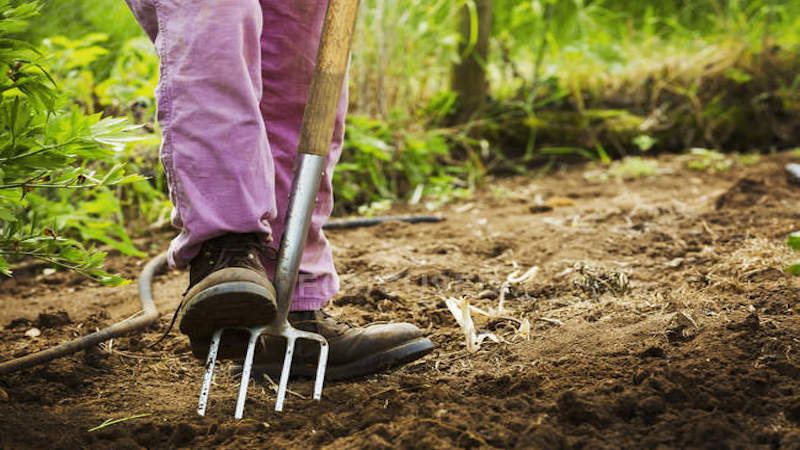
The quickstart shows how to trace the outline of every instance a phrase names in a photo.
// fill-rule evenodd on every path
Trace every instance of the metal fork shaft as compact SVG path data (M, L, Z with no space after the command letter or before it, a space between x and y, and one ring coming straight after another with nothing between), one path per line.
M290 202L286 215L286 223L280 246L275 269L274 283L276 290L278 313L276 321L285 322L288 316L289 308L295 289L302 255L309 229L310 221L318 193L322 171L326 163L326 157L302 153L298 157Z
M325 166L332 141L337 111L344 85L353 32L355 26L359 0L329 0L326 12L313 76L309 91L299 136L297 157L290 200L286 215L285 226L276 264L275 277L279 320L286 320L296 283L300 261L308 232L309 224L318 192L322 170Z

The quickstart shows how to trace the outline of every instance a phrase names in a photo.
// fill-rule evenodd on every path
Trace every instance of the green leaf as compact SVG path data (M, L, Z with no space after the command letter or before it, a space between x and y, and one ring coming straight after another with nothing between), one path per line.
M788 238L787 243L790 248L800 251L800 232L793 232Z
M0 256L0 273L9 277L12 276L12 272L10 269L10 265L8 261L1 255Z
M17 218L11 209L6 207L2 205L0 205L0 220L7 222L12 222L17 221Z
M791 275L796 276L800 275L800 261L798 261L793 264L789 266L786 268L786 272L790 274Z
M106 274L100 277L99 281L103 286L112 287L121 287L130 284L131 280L122 277L117 275L112 275Z
M633 142L641 151L645 152L649 150L657 143L657 139L645 134L634 137Z

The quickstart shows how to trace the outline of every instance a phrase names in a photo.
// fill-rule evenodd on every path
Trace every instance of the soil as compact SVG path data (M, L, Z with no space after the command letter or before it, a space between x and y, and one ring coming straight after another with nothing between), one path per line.
M588 167L567 168L545 177L494 180L470 198L439 207L444 223L410 225L391 221L376 227L330 232L343 288L327 310L353 324L405 320L421 326L436 344L435 352L400 369L352 381L326 383L321 402L310 401L311 381L293 380L283 413L273 412L274 392L264 379L251 385L244 420L232 420L237 381L219 369L206 418L195 415L203 364L193 359L186 339L174 329L157 348L149 348L166 329L186 282L186 273L170 272L157 278L155 291L162 318L158 326L54 362L0 378L0 448L167 448L171 447L360 448L800 448L800 279L788 276L781 269L797 257L785 245L786 236L800 227L800 187L786 182L782 167L794 157L787 153L762 157L755 165L716 172L691 171L679 155L659 158L659 176L629 180L589 181L582 176ZM135 284L116 289L91 286L67 273L46 274L38 267L0 284L0 361L41 349L128 317L139 309ZM446 305L445 298L462 300L495 316L473 315L479 333L493 333L498 342L486 338L473 353L466 349L465 336ZM110 260L112 268L135 278L144 261L117 256ZM159 236L149 249L153 254L167 246L168 236ZM397 214L424 211L417 205L389 211ZM130 419L90 432L107 419ZM533 267L539 267L527 280L514 281Z

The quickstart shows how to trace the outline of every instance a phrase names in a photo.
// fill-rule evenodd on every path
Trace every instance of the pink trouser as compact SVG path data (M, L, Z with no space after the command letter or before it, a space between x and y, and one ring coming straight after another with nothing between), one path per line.
M225 233L263 233L272 237L269 245L277 248L283 231L300 127L313 69L327 2L320 0L126 0L138 21L155 44L161 61L159 82L156 92L158 115L163 134L161 157L169 182L173 224L181 231L168 249L171 266L182 268L197 254L203 241ZM330 246L321 229L332 210L332 172L341 153L347 97L344 85L328 162L324 172L291 310L317 310L338 291L339 281L333 263ZM270 277L275 268L267 267Z

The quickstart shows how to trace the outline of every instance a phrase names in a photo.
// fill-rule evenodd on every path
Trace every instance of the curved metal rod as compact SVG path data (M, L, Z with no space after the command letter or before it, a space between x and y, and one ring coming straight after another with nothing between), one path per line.
M155 274L167 266L166 251L151 259L142 271L138 284L143 314L125 320L98 331L51 348L0 363L0 375L11 373L45 363L57 358L66 356L113 338L118 337L149 326L158 321L159 315L154 303L152 289L152 282ZM324 224L323 229L345 229L362 227L374 225L391 220L397 220L410 223L437 222L445 219L435 216L381 216L370 218L358 218L334 220Z
M159 315L153 300L152 287L152 281L155 274L167 265L166 253L162 253L151 260L143 269L139 282L139 292L143 313L137 316L122 321L103 329L51 348L34 353L25 356L0 363L0 375L24 369L56 359L79 351L113 338L125 335L131 332L145 328L158 321Z

